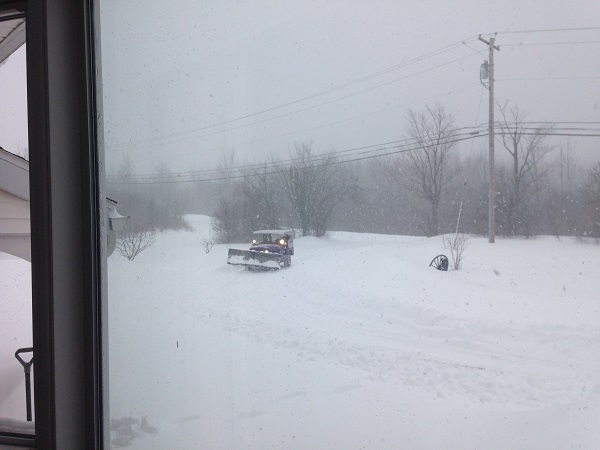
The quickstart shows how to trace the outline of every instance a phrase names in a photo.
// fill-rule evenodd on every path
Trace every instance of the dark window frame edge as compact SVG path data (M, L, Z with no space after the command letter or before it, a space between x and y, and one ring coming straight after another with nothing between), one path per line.
M100 320L101 302L101 258L98 159L95 112L95 80L93 2L89 0L46 2L42 0L28 0L27 70L29 129L32 244L32 285L34 344L36 359L34 366L36 442L40 449L99 448L103 447L101 336Z

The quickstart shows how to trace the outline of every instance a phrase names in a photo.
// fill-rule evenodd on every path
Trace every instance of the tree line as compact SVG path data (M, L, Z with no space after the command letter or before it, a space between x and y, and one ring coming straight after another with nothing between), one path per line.
M184 184L108 184L109 192L119 203L119 210L158 230L188 227L182 217L188 212L212 215L214 239L223 243L245 241L254 229L293 227L305 235L323 236L330 230L433 236L455 231L459 204L463 205L460 232L486 236L488 229L488 207L489 175L487 148L478 156L459 157L456 150L461 137L454 115L438 103L419 111L409 110L406 116L405 131L412 143L410 149L390 156L347 162L336 152L318 152L312 141L297 142L285 161L272 158L251 166L238 166L234 152L224 155L217 165L218 179ZM500 121L496 124L496 230L498 235L531 237L542 234L600 238L600 163L590 168L579 163L573 149L555 144L552 140L552 125L545 124L532 126L517 105L498 104ZM132 172L131 163L126 162L119 169L117 179L126 179ZM157 169L157 173L167 176L170 170L164 166Z

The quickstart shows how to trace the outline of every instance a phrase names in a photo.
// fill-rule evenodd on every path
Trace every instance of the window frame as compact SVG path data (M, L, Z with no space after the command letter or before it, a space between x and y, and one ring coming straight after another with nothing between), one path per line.
M0 0L0 9L27 3L27 57L28 125L30 163L33 346L35 355L34 372L35 437L20 437L0 436L0 444L51 449L100 449L104 447L103 420L102 370L106 370L101 350L102 300L102 259L106 246L101 245L103 217L99 182L101 161L97 143L96 62L94 57L95 41L94 10L97 6L90 0L44 0L12 1Z

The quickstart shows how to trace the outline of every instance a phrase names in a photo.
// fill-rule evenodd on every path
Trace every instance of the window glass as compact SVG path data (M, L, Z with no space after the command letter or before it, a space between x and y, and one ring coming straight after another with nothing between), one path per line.
M32 321L29 184L29 164L27 126L26 51L24 43L24 19L0 21L0 103L0 381L0 434L30 434L34 433Z
M134 448L323 448L518 448L595 447L600 435L595 423L600 410L599 212L600 60L589 57L599 50L600 30L592 21L600 12L597 1L581 0L567 8L557 3L537 5L512 0L490 7L482 2L344 2L184 1L173 4L156 0L101 0L99 46L102 136L107 204L107 324L104 345L108 355L107 418L111 446Z

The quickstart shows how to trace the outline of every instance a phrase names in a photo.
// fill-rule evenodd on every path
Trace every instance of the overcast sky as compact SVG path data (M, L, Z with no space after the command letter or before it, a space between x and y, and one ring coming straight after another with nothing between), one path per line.
M515 102L531 121L574 122L598 122L587 127L600 127L600 29L568 31L532 32L542 30L600 27L600 4L597 0L559 1L383 1L304 1L176 2L177 7L165 8L164 2L143 0L105 0L101 2L102 64L107 161L114 166L127 154L139 174L152 172L158 164L167 164L174 173L209 166L224 153L234 150L240 162L254 162L270 155L285 158L295 142L311 140L319 151L342 150L404 139L407 108L418 110L438 102L456 116L456 126L469 127L487 123L488 91L480 85L479 68L488 55L487 46L476 38L481 33L487 41L494 33L501 50L496 53L496 100ZM8 149L26 145L26 129L14 123L23 117L24 83L15 81L24 70L24 51L19 51L0 70L0 145ZM598 138L571 138L569 145L592 159L600 156ZM484 138L461 145L462 153L486 151L488 141Z

